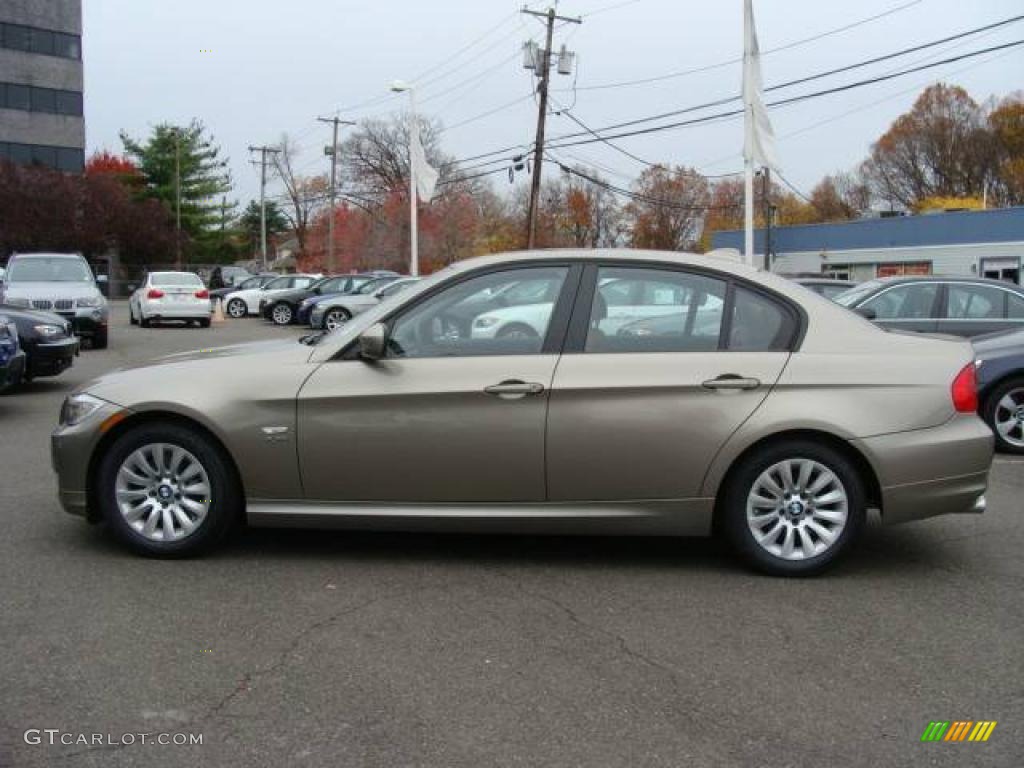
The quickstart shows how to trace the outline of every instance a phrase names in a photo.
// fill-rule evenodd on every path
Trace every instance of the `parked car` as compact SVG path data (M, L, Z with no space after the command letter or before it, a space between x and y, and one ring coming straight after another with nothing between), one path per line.
M307 298L331 295L340 295L348 293L371 279L370 277L353 274L323 277L306 287L289 290L261 300L261 313L264 318L278 325L287 325L299 321L299 307Z
M16 253L10 257L0 293L0 302L17 307L52 311L71 322L75 333L90 340L95 349L107 348L108 342L109 307L86 260L79 254L33 253Z
M194 322L201 327L209 327L211 320L211 304L209 300L209 291L197 274L190 272L161 271L148 273L142 285L134 291L129 300L129 320L131 325L139 325L145 328L155 323L174 321Z
M989 279L934 276L879 278L860 284L837 296L834 300L886 328L920 332L935 332L968 337L1024 327L1024 289L1008 282Z
M309 324L312 311L319 302L354 293L369 283L379 279L371 274L364 273L355 275L345 290L334 292L324 292L318 295L312 295L301 301L296 309L296 322L305 325Z
M222 288L214 289L210 290L210 298L212 302L218 299L224 299L227 295L236 291L262 288L268 282L280 276L278 273L265 273L263 274L247 277L236 285L229 285Z
M355 316L362 313L386 299L407 289L420 280L416 277L407 277L401 278L383 277L364 285L352 293L331 298L314 305L310 315L310 328L331 331L336 330Z
M834 299L839 295L856 286L858 284L853 281L822 277L803 277L794 279L795 282L829 299Z
M979 413L993 431L998 449L1008 453L1024 454L1024 330L1020 330L976 337L973 342L978 364Z
M808 574L832 564L860 535L869 508L878 508L887 525L950 513L983 512L994 437L977 414L974 352L966 340L889 333L779 277L744 265L703 256L628 250L566 250L495 255L457 262L329 333L175 356L106 375L66 399L51 445L61 501L66 511L106 522L120 541L141 554L185 556L212 546L239 520L261 525L685 535L721 531L747 561L772 574ZM680 306L694 306L697 293L713 297L724 305L715 345L690 333L609 340L600 326L607 308L594 298L599 286L621 280L652 282L655 302L669 283ZM557 296L540 337L479 338L451 333L450 309L487 299L525 280L547 280Z
M314 275L304 274L290 274L279 276L260 287L233 291L225 296L225 311L230 317L239 318L259 314L261 299L267 299L281 292L309 286L318 278Z
M71 322L52 312L22 309L8 305L0 305L0 314L16 328L20 347L25 354L24 379L29 380L39 377L57 376L70 367L79 352L80 342L73 332Z
M6 316L0 314L0 394L7 391L21 381L26 364L25 353L21 350L16 327Z

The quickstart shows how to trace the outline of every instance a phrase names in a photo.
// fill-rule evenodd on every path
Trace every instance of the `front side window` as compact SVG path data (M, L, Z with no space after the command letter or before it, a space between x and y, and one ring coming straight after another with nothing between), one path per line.
M925 283L923 284L908 284L897 286L887 290L868 300L861 307L875 311L875 320L894 320L928 319L933 317L933 306L940 286L936 283Z
M396 319L391 329L388 356L396 358L416 358L450 356L513 355L540 354L557 299L569 268L560 266L513 269L488 273L456 283L416 305ZM531 281L537 289L532 303L517 303L524 297L509 292L525 281Z
M265 290L272 290L285 289L291 287L291 278L287 277L280 277L270 280L265 286Z
M584 352L683 352L712 351L718 348L722 323L726 284L724 280L691 273L645 268L603 267L599 270Z
M1003 306L1006 293L1000 289L989 286L977 285L949 285L948 292L946 318L953 319L1001 319L1005 316Z

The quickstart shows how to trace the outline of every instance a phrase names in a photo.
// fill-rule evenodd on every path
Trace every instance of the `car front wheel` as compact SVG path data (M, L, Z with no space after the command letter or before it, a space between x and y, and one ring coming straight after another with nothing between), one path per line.
M131 429L116 439L99 462L96 487L99 508L105 521L119 540L137 553L157 557L177 557L197 554L220 541L240 516L241 496L228 462L218 447L199 433L177 424L150 423Z
M986 400L982 413L983 418L992 430L995 436L997 447L1000 451L1017 454L1024 454L1024 376L1006 381L997 387Z
M294 313L291 306L285 303L279 303L273 307L270 314L272 322L277 325L287 325L291 323L294 317Z
M226 309L228 315L233 318L236 319L244 318L247 314L247 307L244 301L236 298L228 302Z
M855 467L843 454L824 444L811 441L787 441L764 447L748 457L729 478L721 510L725 532L736 550L752 566L771 575L812 575L830 566L850 547L862 530L866 516L866 503L863 483Z
M333 331L339 328L350 320L351 316L346 310L339 308L335 308L327 311L324 317L324 328L328 331Z

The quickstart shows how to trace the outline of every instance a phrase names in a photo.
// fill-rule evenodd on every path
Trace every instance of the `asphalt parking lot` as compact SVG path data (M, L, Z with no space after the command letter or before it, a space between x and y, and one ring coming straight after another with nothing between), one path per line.
M0 765L443 766L743 766L1022 765L1024 752L1024 459L997 458L986 515L943 518L888 530L873 524L856 553L828 576L806 580L770 579L746 572L721 548L706 540L493 537L246 530L206 560L148 561L124 553L96 529L59 510L47 443L64 394L96 374L165 353L298 333L253 320L224 322L211 328L129 328L125 303L118 303L107 351L84 351L70 371L0 399L0 600ZM25 744L27 729L93 734L202 733L202 745ZM921 743L921 734L931 720L996 720L988 743Z

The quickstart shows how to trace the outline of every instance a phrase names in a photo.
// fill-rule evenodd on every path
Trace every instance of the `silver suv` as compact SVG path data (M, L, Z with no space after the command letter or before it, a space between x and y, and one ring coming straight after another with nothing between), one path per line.
M86 260L79 254L37 253L25 253L11 255L0 288L0 302L13 306L55 312L71 322L76 334L90 338L93 348L105 348L108 343L109 307Z

